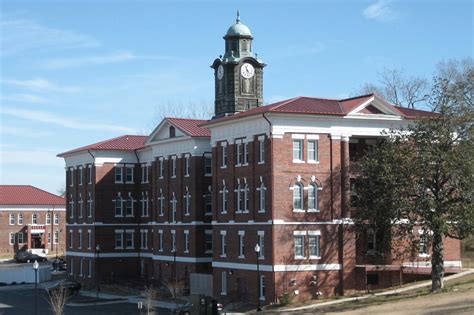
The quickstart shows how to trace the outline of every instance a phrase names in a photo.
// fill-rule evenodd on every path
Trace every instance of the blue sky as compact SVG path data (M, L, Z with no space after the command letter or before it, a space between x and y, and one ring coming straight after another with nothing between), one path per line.
M54 193L64 185L64 161L55 156L60 152L123 134L146 134L158 123L159 117L173 107L173 113L213 104L213 74L209 66L224 49L223 35L235 19L235 10L240 9L242 22L249 26L254 36L254 51L269 65L265 68L264 97L267 103L300 95L338 98L351 95L365 82L376 82L378 73L385 67L402 69L408 74L430 78L434 73L437 62L473 56L473 3L467 0L435 1L387 1L383 0L335 1L110 1L103 0L32 1L1 1L0 138L0 184L31 184Z

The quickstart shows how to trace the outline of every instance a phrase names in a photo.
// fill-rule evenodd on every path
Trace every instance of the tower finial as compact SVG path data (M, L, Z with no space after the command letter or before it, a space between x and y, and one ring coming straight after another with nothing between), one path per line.
M240 23L240 12L238 9L237 12L236 23Z

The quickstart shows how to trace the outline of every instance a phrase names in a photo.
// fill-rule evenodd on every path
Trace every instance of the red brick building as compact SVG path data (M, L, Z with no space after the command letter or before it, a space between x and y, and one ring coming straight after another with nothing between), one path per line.
M238 18L225 35L226 53L214 61L215 89L215 115L211 121L165 118L149 136L123 136L60 154L66 162L68 217L68 264L70 274L94 285L96 276L100 281L139 278L159 284L172 279L182 279L188 287L192 273L212 275L212 282L202 285L212 287L213 296L224 302L244 301L268 304L287 293L301 300L324 296L341 295L364 289L368 283L375 287L385 287L413 277L429 270L429 251L427 246L421 246L419 254L409 257L384 256L384 260L375 259L376 239L372 234L357 239L351 218L351 183L357 159L380 139L384 130L406 126L415 119L434 115L428 112L396 107L374 94L345 99L330 99L299 97L263 106L263 69L266 65L252 52L253 38L249 29ZM460 267L459 241L446 239L446 266ZM413 236L422 238L421 232Z
M65 202L64 198L50 193L29 185L0 185L0 221L2 225L0 232L0 255L4 258L9 257L13 258L16 253L21 250L25 250L42 255L65 255L65 239L64 235L65 227Z

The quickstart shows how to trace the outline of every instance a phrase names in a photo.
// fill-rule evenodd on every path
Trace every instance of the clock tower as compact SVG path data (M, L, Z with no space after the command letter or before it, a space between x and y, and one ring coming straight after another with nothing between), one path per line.
M263 106L263 69L266 65L252 51L252 43L253 37L248 27L241 23L238 11L236 21L228 30L224 37L225 43L225 54L214 61L211 67L214 69L215 83L215 113L214 118L230 115L248 110L256 107Z

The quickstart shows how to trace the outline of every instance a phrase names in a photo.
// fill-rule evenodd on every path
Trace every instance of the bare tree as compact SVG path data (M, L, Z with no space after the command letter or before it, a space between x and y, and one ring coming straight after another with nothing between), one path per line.
M165 287L168 289L173 299L175 300L179 297L183 295L185 287L185 281L183 280L170 280L164 282Z
M67 291L65 288L59 288L49 292L49 296L48 301L52 310L55 315L63 315L64 313L65 304L66 304L68 298Z
M146 285L143 293L145 300L145 305L147 310L147 314L152 314L153 310L154 310L153 301L157 296L157 292L152 285L148 287Z

